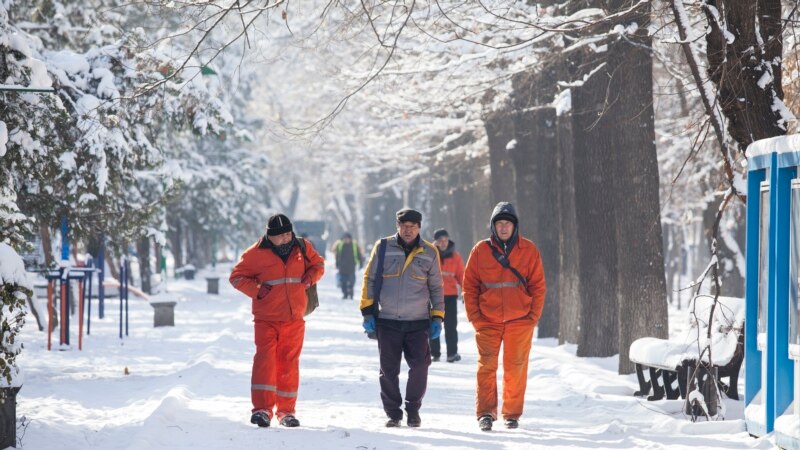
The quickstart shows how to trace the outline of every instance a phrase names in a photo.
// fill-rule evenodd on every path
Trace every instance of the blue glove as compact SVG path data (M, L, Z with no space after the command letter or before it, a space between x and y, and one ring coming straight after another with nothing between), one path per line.
M442 319L438 318L434 318L431 323L430 330L430 339L434 339L434 340L439 338L442 330Z
M366 333L375 333L375 319L373 315L365 315L364 318L362 325Z

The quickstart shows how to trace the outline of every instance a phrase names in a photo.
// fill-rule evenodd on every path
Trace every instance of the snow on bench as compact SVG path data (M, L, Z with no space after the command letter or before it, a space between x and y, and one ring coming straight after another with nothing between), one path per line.
M639 396L648 396L652 387L653 393L647 400L659 400L665 396L669 399L685 398L687 377L700 359L700 354L708 344L708 321L715 298L710 295L699 295L690 302L688 310L688 328L681 336L669 340L647 337L638 339L631 344L628 357L636 364L636 370L640 388L634 395ZM738 373L743 360L744 300L740 298L726 297L720 296L718 300L711 326L710 351L703 352L702 361L709 364L709 359L718 369L718 380L726 376L729 380L728 385L720 383L721 390L727 394L729 398L738 399ZM649 380L645 380L644 368L649 368ZM659 383L658 378L663 378L663 386ZM677 377L678 389L673 386Z

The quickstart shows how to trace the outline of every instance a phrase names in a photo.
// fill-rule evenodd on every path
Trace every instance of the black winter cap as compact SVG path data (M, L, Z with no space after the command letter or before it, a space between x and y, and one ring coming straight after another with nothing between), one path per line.
M421 224L422 218L422 214L416 210L408 208L405 208L397 211L396 216L398 222L413 222Z
M449 237L449 235L446 229L442 228L441 228L434 231L434 240L437 240L442 237Z
M275 214L269 218L267 225L267 236L274 236L282 234L293 231L292 223L286 215L282 214Z

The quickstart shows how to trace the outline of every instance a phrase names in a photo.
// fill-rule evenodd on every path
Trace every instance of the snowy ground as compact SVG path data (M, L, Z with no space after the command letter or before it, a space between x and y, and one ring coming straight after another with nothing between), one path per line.
M96 320L96 304L91 336L84 337L83 350L46 351L46 335L29 322L24 332L25 350L19 360L26 380L18 398L18 417L25 416L25 428L18 432L23 449L273 448L288 449L474 449L572 448L773 448L770 440L750 438L744 429L742 403L726 399L726 421L691 423L681 412L681 401L648 402L631 396L636 388L635 376L617 376L617 358L591 359L575 357L575 345L560 346L551 338L534 342L524 414L518 430L505 430L498 421L492 433L481 432L474 417L474 392L476 356L473 334L461 308L459 322L461 361L453 364L442 362L431 365L428 390L421 412L422 428L386 429L379 396L377 347L362 333L357 303L353 300L341 300L334 284L334 270L331 266L320 285L321 307L308 319L305 345L301 360L301 383L297 414L303 427L258 429L249 423L249 392L251 361L254 350L249 300L230 287L224 274L219 297L205 294L203 274L193 281L170 281L168 294L160 295L177 300L175 327L153 329L153 311L146 301L130 296L130 337L118 339L118 300L109 301L105 320Z

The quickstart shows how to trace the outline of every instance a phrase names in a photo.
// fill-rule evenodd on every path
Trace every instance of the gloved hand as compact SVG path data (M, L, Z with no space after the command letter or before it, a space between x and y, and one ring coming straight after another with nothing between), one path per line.
M362 327L363 327L366 333L375 333L375 319L373 315L366 315L363 319Z
M301 279L301 284L305 287L303 288L308 289L310 288L312 284L308 275L303 275L303 276Z
M268 294L272 287L272 286L265 282L263 283L262 283L257 294L257 300L261 300L263 298Z
M442 319L437 317L431 321L430 332L430 339L439 339L442 329Z

